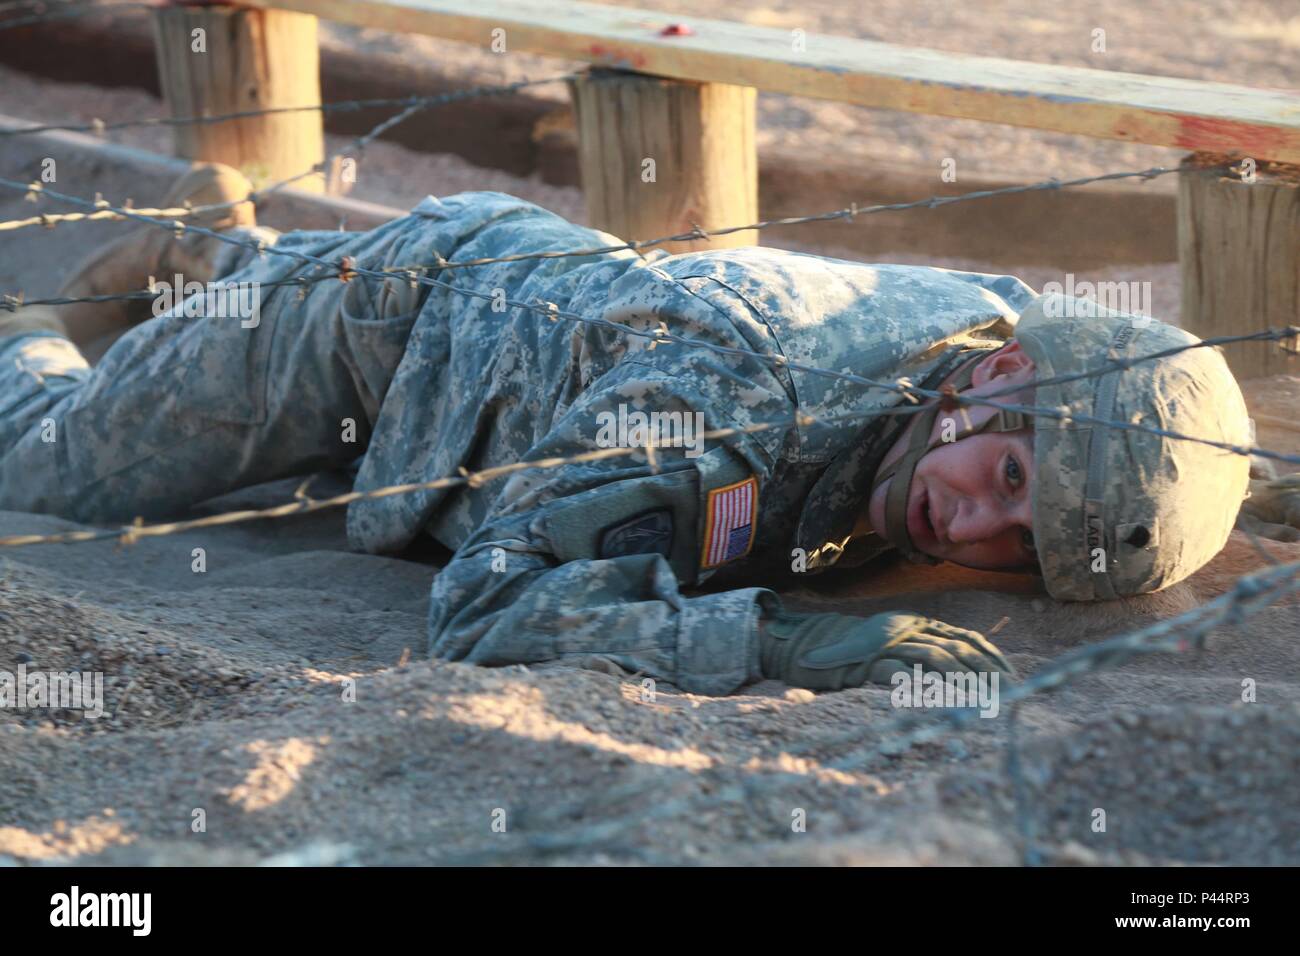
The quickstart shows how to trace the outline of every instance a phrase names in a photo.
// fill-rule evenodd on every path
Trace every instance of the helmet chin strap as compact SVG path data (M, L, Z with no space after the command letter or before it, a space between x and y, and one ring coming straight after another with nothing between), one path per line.
M924 456L939 447L981 433L1017 431L1028 426L1029 418L1021 413L1001 410L981 425L967 428L957 433L949 442L942 439L928 440L942 407L938 402L918 413L904 454L891 465L879 470L872 483L871 494L886 481L893 479L885 498L885 528L875 530L914 563L939 564L940 560L922 552L915 546L907 526L908 505L913 478L917 467ZM974 356L956 371L949 383L956 392L970 388L976 366L986 353Z

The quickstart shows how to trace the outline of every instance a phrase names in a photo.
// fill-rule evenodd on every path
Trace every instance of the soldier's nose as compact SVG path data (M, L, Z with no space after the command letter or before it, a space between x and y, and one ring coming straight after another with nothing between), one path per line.
M979 542L995 537L1005 529L1009 522L1009 517L1002 509L985 499L966 499L958 504L956 511L948 524L947 537L953 544L965 544Z

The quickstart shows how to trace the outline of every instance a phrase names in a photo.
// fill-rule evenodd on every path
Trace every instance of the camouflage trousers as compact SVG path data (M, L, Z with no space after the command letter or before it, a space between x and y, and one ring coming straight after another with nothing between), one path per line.
M123 335L92 369L69 340L49 331L0 338L0 509L57 514L80 522L120 522L171 516L208 497L253 484L349 463L363 453L382 401L428 289L402 280L330 279L300 285L261 286L322 274L323 266L240 249L218 295L193 296ZM282 235L276 246L336 261L347 255L373 269L418 264L422 223L413 213L365 233L298 232Z

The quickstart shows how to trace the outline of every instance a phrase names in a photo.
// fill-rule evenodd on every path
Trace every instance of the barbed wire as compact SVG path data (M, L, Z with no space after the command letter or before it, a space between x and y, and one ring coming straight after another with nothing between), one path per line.
M344 280L356 276L384 280L400 276L410 281L441 287L455 293L496 302L497 296L462 288L428 277L415 277L415 269L406 266L398 270L363 269L345 261L339 264L301 253L289 253L261 242L241 241L212 230L187 224L177 218L165 222L142 211L111 207L97 195L94 215L112 215L170 229L178 233L192 231L223 242L242 246L261 255L267 252L290 255L300 260L335 269L339 278ZM815 222L889 210L920 208L988 198L1006 193L1065 188L1114 179L1141 177L1145 180L1184 169L1154 167L1147 170L1104 174L1065 182L1053 179L1037 183L994 190L982 190L956 196L936 196L914 202L877 205L860 211L856 203L840 210L809 216L765 221L750 227L726 227L710 232L696 227L696 238L730 234L748 228L767 228L774 225ZM941 396L894 382L886 383L855 375L791 362L782 356L697 341L671 333L661 321L654 333L558 309L554 303L527 303L506 299L505 305L542 312L553 321L559 318L590 324L602 325L623 333L653 338L652 348L662 340L712 349L723 354L744 355L812 374L828 375L865 385L895 390L914 403L918 400L910 392L915 391L931 398ZM584 257L639 249L670 241L675 237L587 249L514 255L452 264L435 253L434 266L442 269L466 264L481 265L497 262L511 262L531 258ZM424 99L391 118L382 121L347 147L363 153L369 142L416 111L451 99L474 95L473 89ZM507 92L525 85L574 78L578 74L568 74L563 77L476 88L482 94ZM328 159L305 171L257 192L258 197L268 195L296 180L324 169L330 163ZM76 205L87 205L87 200L45 189L41 184L33 183L27 187L30 199L32 193L50 195ZM197 215L249 201L245 200L195 207L191 214ZM21 294L4 296L0 304L12 310L23 303ZM1248 451L1266 458L1276 454L1263 449ZM8 188L24 188L14 181L3 181ZM1021 412L1029 406L999 406ZM85 297L92 301L109 301L108 297ZM1165 437L1185 437L1190 438L1169 431ZM45 300L35 300L26 305L45 304ZM72 304L68 296L57 304ZM138 293L126 293L129 298L139 298ZM1262 335L1277 334L1269 330ZM1124 427L1129 423L1112 423Z
M336 158L346 158L349 152L356 151L359 158L376 138L422 110L468 99L509 94L525 88L567 81L581 74L569 73L551 77L521 80L505 84L483 85L436 95L367 101L349 101L373 105L399 105L404 107L400 112L381 121L367 132L352 139L347 145L306 170L251 192L240 199L196 206L133 209L137 213L176 220L209 215L249 203L255 204L296 182L312 175L324 173ZM125 219L108 203L97 197L94 213L46 213L24 218L0 222L0 232L39 226L49 228L64 223ZM0 136L48 130L53 127L25 127L18 130L0 131ZM47 192L41 183L32 182L28 198L34 199ZM227 114L219 119L258 114L265 111L251 111L246 114ZM122 207L131 209L127 202Z
M59 296L12 302L13 307L53 306L114 301L144 301L155 300L164 294L161 290L148 288L134 292L73 297ZM299 287L300 297L305 296L308 287L323 281L337 281L337 275L311 275L258 283L258 290L285 287ZM214 280L200 284L207 290L228 291L237 287L236 283ZM0 299L0 308L10 308L11 303ZM178 311L181 306L176 304Z
M1181 174L1192 170L1188 167L1152 167L1144 170L1109 173L1063 181L1054 178L1034 183L974 191L950 196L936 195L912 201L861 206L857 204L818 214L758 221L750 224L708 229L697 226L691 231L647 240L640 240L576 250L548 251L479 258L445 264L448 269L468 268L500 263L601 255L624 251L636 252L674 242L701 241L747 231L759 231L770 228L839 220L855 221L857 217L895 211L938 208L959 203L1022 193L1073 188L1108 181L1136 178L1148 180L1171 174ZM1233 168L1231 163L1209 168L1225 170Z
M309 498L307 490L314 476L304 481L296 491L292 502L260 509L248 509L177 521L149 525L140 520L133 524L114 528L60 532L44 535L13 535L0 537L0 547L19 547L37 544L116 540L130 545L142 538L166 536L191 530L269 518L287 517L347 505L357 501L372 500L416 492L466 486L475 487L524 470L548 470L568 464L581 464L644 453L652 462L656 460L656 451L672 445L649 441L644 445L601 448L571 455L512 462L472 472L462 467L458 473L421 482L387 486L366 491L353 491L322 499ZM777 420L706 431L700 437L704 441L754 433L798 423L810 424L817 420L810 416L798 415ZM862 412L849 415L864 416L872 413Z
M941 399L954 406L976 405L1067 422L1104 425L1113 428L1202 444L1241 455L1253 455L1300 465L1300 456L1257 447L1223 442L1129 421L1102 418L1066 409L995 401L978 396L924 389L905 381L888 382L838 370L827 369L793 361L782 355L698 340L672 333L661 320L657 329L639 329L602 317L587 316L560 308L555 303L539 300L525 302L478 290L459 287L432 277L406 274L407 282L444 289L466 297L532 311L553 321L566 320L651 340L656 345L670 343L709 350L719 354L755 358L772 366L841 380L873 388L888 389L915 403L921 398ZM296 250L240 238L180 221L168 221L146 216L118 207L108 207L123 217L175 232L197 234L262 255L271 254L339 270L341 279L364 277L383 281L395 278L392 274L365 268L346 259L337 262ZM74 205L95 207L90 200L41 188L43 192ZM24 192L34 186L0 177L0 187ZM14 296L5 296L4 305L12 310L19 304ZM1099 376L1115 371L1104 366L1090 373ZM443 260L439 257L432 265L439 268Z
M158 117L109 123L95 118L86 123L44 124L0 131L0 139L54 132L74 132L98 135L128 129L217 124L237 120L301 112L356 112L364 109L434 105L485 96L506 94L530 87L566 81L582 74L575 72L554 77L519 81L507 84L477 86L445 93L420 96L348 100L309 105L272 107L203 116L175 117Z
M950 196L936 195L913 201L862 206L856 203L837 209L810 215L763 220L747 224L708 229L697 226L691 231L642 240L568 250L553 250L485 257L451 262L443 261L441 267L452 270L523 261L601 256L626 251L640 252L673 242L702 241L748 231L759 231L779 227L840 220L856 221L857 217L896 211L938 208L949 205L1021 193L1075 188L1107 181L1137 178L1147 180L1194 171L1230 171L1236 168L1232 163L1210 167L1151 167L1147 169L1109 173L1063 181L1053 178L1034 183L974 191ZM0 231L38 225L49 225L54 216L0 222ZM250 200L195 208L197 212L214 210ZM528 81L530 85L561 81L569 76L544 80ZM429 97L430 102L422 105L436 105L450 100L443 97ZM299 178L319 171L326 164L322 163L294 178ZM65 221L78 221L86 216L67 216Z
M1128 358L1108 356L1104 359L1104 365L1081 372L1064 374L1034 380L1034 388L1070 383L1110 372L1125 371L1143 363L1169 357L1191 349L1220 347L1224 345L1252 341L1272 341L1280 343L1290 339L1300 338L1300 325L1272 327L1250 333L1212 337L1154 352ZM1019 392L1024 386L1009 386L1003 389L988 393L986 397L992 399ZM1288 354L1300 354L1296 349L1279 346Z

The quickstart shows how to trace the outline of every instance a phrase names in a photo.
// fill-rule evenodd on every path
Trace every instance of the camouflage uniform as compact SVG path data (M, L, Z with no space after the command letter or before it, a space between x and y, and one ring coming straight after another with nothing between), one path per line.
M711 441L697 458L683 448L660 448L653 466L644 453L520 473L472 487L432 490L352 503L348 516L349 540L361 550L393 552L426 531L456 553L433 582L429 643L437 656L494 665L598 657L700 693L725 693L759 677L757 620L778 601L765 587L722 588L762 580L807 555L810 569L870 553L842 554L869 481L901 419L847 416L896 405L898 393L741 356L647 339L453 293L447 289L357 279L262 291L259 324L169 313L128 332L92 371L59 336L38 334L0 340L0 506L97 522L174 515L195 501L245 485L360 459L357 490L413 482L525 459L566 456L600 447L601 426L627 411L700 413L707 430L788 418L790 426ZM659 327L701 341L872 378L938 381L961 349L1000 342L1035 295L1020 280L921 267L860 264L762 248L640 258L629 251L582 258L537 259L429 273L456 286L531 301L649 331ZM278 246L375 269L616 243L610 236L571 224L529 203L497 193L471 193L420 202L411 214L366 233L302 232L283 235ZM284 256L234 256L226 281L267 283L318 270ZM346 419L355 421L356 442L345 442ZM708 583L710 590L687 597L681 589ZM795 424L795 410L820 420Z

